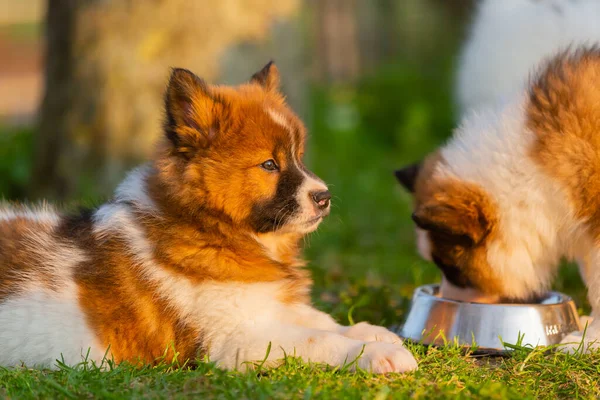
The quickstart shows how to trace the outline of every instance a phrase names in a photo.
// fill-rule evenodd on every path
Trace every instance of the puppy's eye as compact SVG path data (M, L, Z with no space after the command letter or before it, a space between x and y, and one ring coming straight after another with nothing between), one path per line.
M269 171L276 171L279 169L277 165L274 160L270 159L262 163L261 166L264 170Z

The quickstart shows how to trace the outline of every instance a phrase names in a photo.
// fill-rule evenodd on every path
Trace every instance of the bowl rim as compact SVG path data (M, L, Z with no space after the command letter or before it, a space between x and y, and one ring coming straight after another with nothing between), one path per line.
M492 307L512 307L516 308L531 307L545 307L543 308L559 307L574 301L569 295L555 291L547 291L545 294L545 298L556 296L560 299L560 301L551 303L492 303L467 302L438 297L426 290L439 290L440 284L434 283L436 284L427 284L416 287L413 294L413 300L418 297L426 297L434 301L442 303L449 303L461 307L483 307L487 308Z

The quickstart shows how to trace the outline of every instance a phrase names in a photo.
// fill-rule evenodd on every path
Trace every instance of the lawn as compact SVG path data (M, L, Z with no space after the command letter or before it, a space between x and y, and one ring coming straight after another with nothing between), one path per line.
M346 324L363 320L387 326L403 322L414 287L439 280L438 269L417 257L410 217L410 198L394 181L393 170L405 163L418 159L441 143L450 133L455 122L449 95L449 65L425 70L393 64L351 86L314 89L310 123L312 135L308 161L316 173L328 182L334 195L332 214L319 231L306 240L306 255L315 279L314 300L316 305ZM33 371L23 368L12 370L0 369L0 398L186 398L190 397L223 398L377 398L539 398L574 397L595 398L600 397L600 353L570 356L521 343L509 357L477 357L451 344L441 348L429 348L416 344L409 346L419 360L420 370L406 375L374 376L364 372L355 373L305 364L291 357L278 369L247 373L222 371L207 363L201 363L195 370L164 365L139 369L123 365L101 370L89 364L74 368L61 365L58 371ZM0 175L0 190L6 197L17 198L24 196L30 162L30 130L0 134ZM585 290L574 267L565 265L554 288L573 295L582 313L589 311Z
M210 364L201 364L194 370L172 368L166 365L140 369L122 365L104 372L88 365L75 369L64 366L58 372L20 370L12 371L0 370L0 397L19 398L193 398L221 398L242 399L274 398L289 399L329 398L333 399L358 398L390 399L395 398L493 398L538 399L564 397L569 398L597 398L600 394L600 354L582 357L567 356L561 353L545 354L543 349L520 349L508 358L474 358L455 347L437 349L411 345L420 362L420 371L405 375L374 376L363 372L354 373L333 370L313 365L306 365L294 359L287 359L284 365L274 370L248 373L228 372L216 368Z

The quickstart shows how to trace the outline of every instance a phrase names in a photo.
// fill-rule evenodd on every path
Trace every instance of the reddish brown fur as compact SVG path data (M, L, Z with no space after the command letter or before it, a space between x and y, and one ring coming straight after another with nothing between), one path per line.
M23 276L37 279L50 289L55 289L61 284L51 272L43 268L35 268L39 264L45 250L53 250L36 247L39 252L32 252L32 246L37 245L32 239L32 235L49 233L52 229L46 224L38 222L33 222L24 218L16 218L10 221L0 222L0 275L2 279L0 287L0 302L8 297L19 293L22 287L28 283Z
M192 108L194 124L201 129L178 128L179 135L186 138L183 145L174 148L166 139L160 147L155 164L159 172L153 183L153 191L164 196L169 204L181 206L184 213L192 214L200 212L202 208L221 210L236 223L243 223L257 199L272 197L276 186L276 176L271 176L271 180L265 179L261 171L253 167L272 157L271 150L275 141L286 141L281 147L289 147L291 138L297 143L296 156L299 162L304 151L305 129L302 123L285 105L282 95L275 91L265 90L257 84L247 84L235 89L228 87L207 87L196 91ZM281 134L282 128L265 113L265 108L270 108L283 115L291 122L292 136ZM173 156L173 152L189 152L190 142L198 149L189 161ZM215 120L222 121L227 120L226 126L219 126L227 132L212 138ZM286 161L281 152L275 155L282 168L286 168ZM211 168L207 172L207 163ZM200 135L199 130L206 133Z
M486 244L491 241L496 233L496 208L487 195L478 186L435 176L436 167L446 162L439 152L434 152L424 161L415 181L415 210L413 217L419 226L427 229L432 248L432 255L437 262L447 266L456 267L462 277L468 278L468 286L474 287L489 295L499 294L503 292L501 281L495 276L486 259Z
M126 360L133 363L154 363L164 356L167 362L173 361L174 351L179 353L178 361L193 360L201 354L201 328L196 326L191 326L177 316L159 296L155 288L147 286L142 278L133 267L133 260L125 255L126 251L120 243L111 241L97 249L97 256L87 266L82 266L75 277L79 288L80 304L86 313L89 324L95 331L104 346L110 346L110 353L116 362L120 362ZM103 274L95 273L96 269L103 269Z
M531 156L544 170L561 183L574 206L577 217L588 222L589 227L596 241L600 243L600 58L600 48L580 49L576 52L566 51L552 59L532 83L527 110L527 125L537 136L537 140L531 152Z

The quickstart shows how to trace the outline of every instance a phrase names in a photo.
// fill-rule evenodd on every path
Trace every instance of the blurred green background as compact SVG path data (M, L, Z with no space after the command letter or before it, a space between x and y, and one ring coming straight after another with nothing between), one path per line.
M162 91L171 66L187 67L212 82L241 83L270 59L275 59L283 76L284 89L292 105L306 121L310 132L308 165L329 184L334 197L331 216L316 233L306 239L306 254L315 277L315 302L341 320L366 319L376 323L392 324L402 321L415 286L440 280L437 269L417 256L410 214L411 197L396 184L393 169L421 158L449 137L457 120L452 96L456 61L474 9L474 0L284 0L276 2L257 0L203 1L203 7L188 7L184 1L109 1L79 0L49 9L44 1L28 0L0 2L0 66L0 193L5 199L38 201L42 197L68 205L74 202L97 203L106 200L127 169L145 159L160 128ZM564 268L555 288L569 292L585 310L585 292L575 268Z

